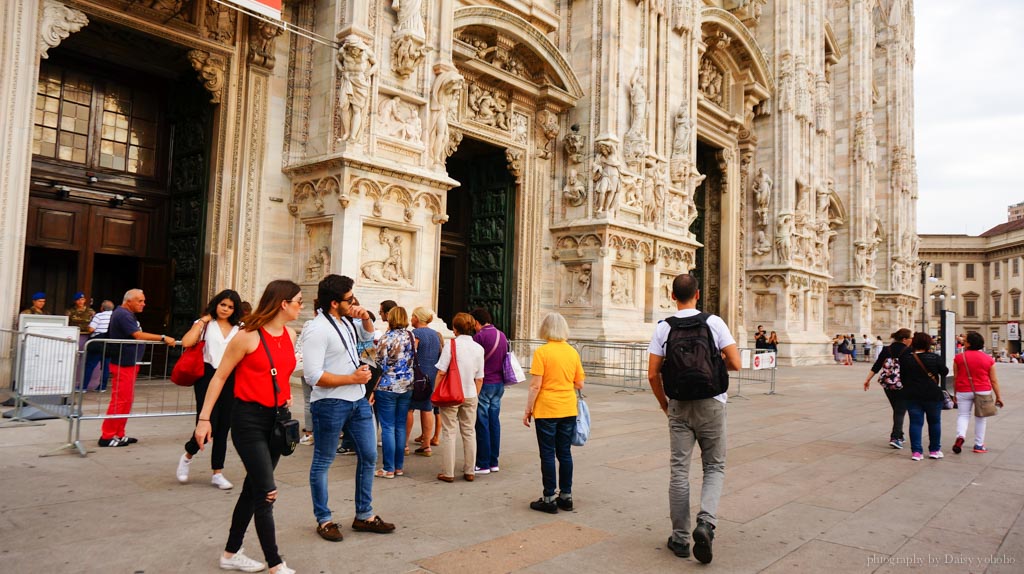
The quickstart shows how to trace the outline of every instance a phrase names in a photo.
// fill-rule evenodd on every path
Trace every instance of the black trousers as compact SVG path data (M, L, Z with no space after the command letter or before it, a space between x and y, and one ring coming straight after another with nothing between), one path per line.
M893 424L891 432L890 439L895 439L904 440L903 424L907 410L905 401L902 397L902 392L885 389L884 392L891 405L893 413Z
M225 465L227 438L231 425L231 413L235 401L234 394L234 377L233 373L228 378L211 413L210 420L212 431L212 448L211 469L220 471ZM198 423L199 414L203 408L207 391L215 370L210 364L205 364L204 376L193 385L196 401L197 414L196 418ZM201 450L193 434L185 445L186 452L193 456Z
M236 400L232 413L232 439L237 452L247 472L240 495L233 512L229 535L224 551L236 554L240 549L250 521L254 521L257 535L269 568L273 568L282 562L277 546L273 512L273 502L267 500L267 494L276 490L273 474L280 457L276 454L272 454L269 443L275 419L275 409L254 403Z

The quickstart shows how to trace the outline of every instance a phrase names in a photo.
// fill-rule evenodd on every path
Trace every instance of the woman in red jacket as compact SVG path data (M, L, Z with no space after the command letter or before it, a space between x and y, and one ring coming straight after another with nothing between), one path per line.
M1003 406L996 373L995 362L984 350L984 338L979 333L971 331L966 334L964 351L954 357L954 369L955 389L958 407L957 436L953 446L954 453L960 454L972 413L975 395L987 395L995 392L995 404L999 407ZM984 441L987 417L975 417L975 436L973 453L987 453Z
M195 431L196 442L202 447L211 436L210 415L228 377L234 371L235 382L231 429L233 444L248 473L233 513L227 543L219 563L222 569L258 572L269 566L271 574L295 574L281 559L277 549L273 512L277 491L273 474L280 456L270 448L270 439L278 408L290 409L291 403L289 379L296 365L294 344L296 334L286 323L296 320L303 304L301 289L296 283L286 280L274 280L267 286L255 311L243 319L244 327L229 343L219 366L211 381ZM267 565L243 555L240 550L246 529L253 519ZM276 370L276 385L271 373L271 362Z

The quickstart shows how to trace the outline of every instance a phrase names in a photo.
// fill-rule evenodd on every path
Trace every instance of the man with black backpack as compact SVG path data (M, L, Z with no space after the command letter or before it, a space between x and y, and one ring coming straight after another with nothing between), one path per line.
M741 365L740 355L735 341L724 321L718 316L699 312L696 307L700 294L698 280L689 274L680 274L673 280L672 297L677 303L677 313L658 324L649 347L648 378L654 395L669 421L671 456L671 472L669 490L672 533L666 545L679 557L690 557L690 530L689 468L695 442L700 444L703 469L701 509L697 516L697 525L692 534L694 555L702 564L711 562L717 508L723 487L726 450L726 408L729 370L738 371Z

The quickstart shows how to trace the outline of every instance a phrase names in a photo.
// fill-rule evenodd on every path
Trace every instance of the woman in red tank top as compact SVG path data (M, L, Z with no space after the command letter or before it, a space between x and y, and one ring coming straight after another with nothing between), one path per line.
M995 404L999 407L1004 407L997 378L997 374L994 360L984 352L984 337L980 334L972 330L965 335L966 346L963 352L954 357L954 367L955 389L958 409L957 434L953 447L954 453L961 454L973 409L974 398L978 395L987 395L995 393ZM987 424L987 417L975 417L975 434L973 452L981 454L988 452L984 442Z
M210 415L228 376L235 371L235 403L232 410L232 441L248 473L233 513L228 540L220 560L221 568L256 572L264 565L240 553L244 535L250 521L254 521L258 537L271 574L295 574L281 559L277 548L273 514L273 506L277 493L273 474L280 456L270 449L270 439L278 407L290 408L291 402L289 379L296 365L294 343L296 334L286 323L296 320L303 304L300 286L290 280L275 280L267 286L254 313L243 318L244 327L229 343L219 366L210 383L194 434L198 445L204 445L211 435ZM276 404L270 357L277 372L278 387Z

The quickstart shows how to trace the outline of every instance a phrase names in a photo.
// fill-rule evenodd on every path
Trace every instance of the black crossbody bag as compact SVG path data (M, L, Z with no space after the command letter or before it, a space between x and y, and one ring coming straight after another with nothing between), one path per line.
M287 457L293 453L300 440L300 423L292 418L289 410L279 406L278 399L279 386L277 380L277 371L261 329L256 329L269 362L274 392L275 420L269 445L272 453Z
M337 333L350 357L355 357L353 360L357 369L362 365L366 365L371 370L371 378L366 384L366 397L368 398L372 391L376 389L376 386L383 374L383 369L375 364L359 359L358 356L353 354L339 328L328 312L325 316ZM354 331L354 327L350 325L350 327ZM354 333L353 338L355 339Z

